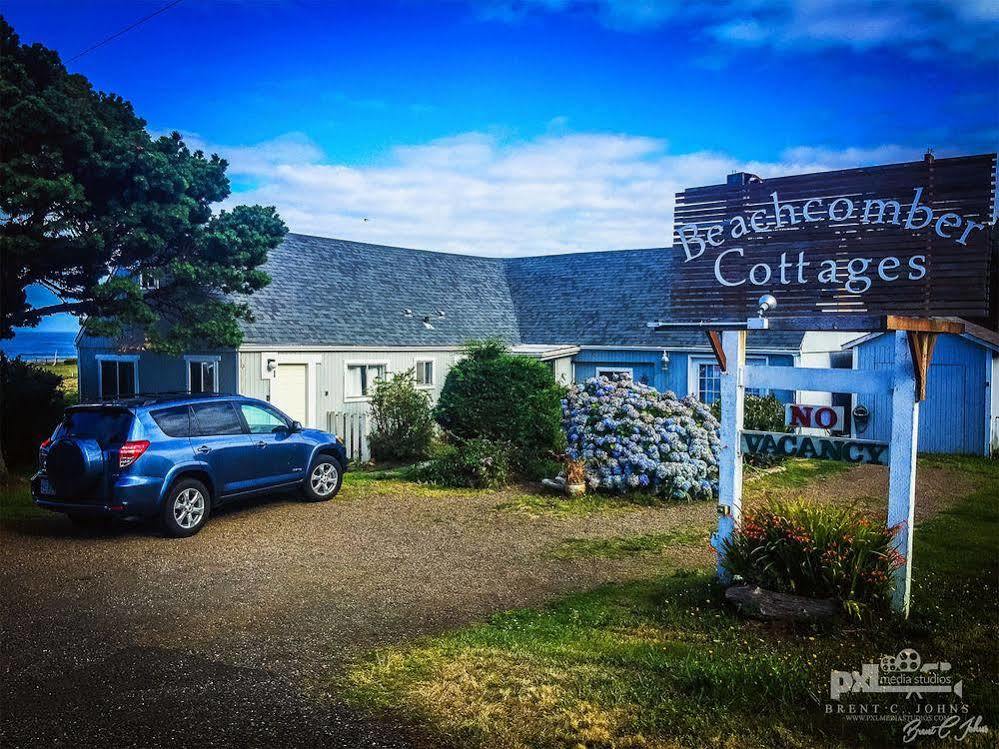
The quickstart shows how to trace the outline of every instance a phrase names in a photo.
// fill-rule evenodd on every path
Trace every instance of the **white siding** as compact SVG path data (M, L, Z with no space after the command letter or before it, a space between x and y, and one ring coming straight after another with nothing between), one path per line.
M368 400L352 399L347 400L344 396L347 363L386 363L389 374L413 368L417 360L432 360L434 364L434 384L426 390L435 403L449 370L463 355L460 350L381 349L348 349L325 351L304 348L294 354L312 354L319 357L319 362L315 369L316 426L325 429L329 412L367 412ZM273 352L241 351L239 358L239 393L264 400L269 400L271 392L271 380L263 376L264 356ZM287 349L281 349L280 354L291 354Z

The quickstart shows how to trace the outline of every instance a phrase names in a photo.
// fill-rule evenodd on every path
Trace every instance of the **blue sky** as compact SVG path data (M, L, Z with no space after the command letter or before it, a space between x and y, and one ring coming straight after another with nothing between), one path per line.
M235 202L276 203L292 230L364 241L494 255L514 255L669 244L673 194L682 187L720 182L730 170L748 169L764 176L918 158L928 145L941 155L993 151L999 141L999 3L992 1L719 0L709 3L546 0L330 3L283 1L186 1L68 65L98 86L130 99L155 133L179 129L195 144L230 158ZM165 4L165 0L91 3L7 0L3 13L24 39L58 49L64 60Z

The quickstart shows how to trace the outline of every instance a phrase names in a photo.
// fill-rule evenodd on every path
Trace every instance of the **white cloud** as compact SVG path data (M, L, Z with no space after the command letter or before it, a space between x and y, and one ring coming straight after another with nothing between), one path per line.
M748 171L764 177L921 158L921 150L894 145L840 151L814 147L791 148L774 162L744 162L724 154L707 152L672 153L664 140L640 136L608 133L549 134L526 142L483 133L469 133L393 150L375 165L357 166L330 162L317 145L297 133L254 145L237 147L198 145L231 159L230 174L239 181L256 187L234 194L228 202L276 205L292 231L367 242L498 256L662 246L670 243L674 194L684 188L723 182L730 171Z
M535 13L588 13L610 28L635 32L682 22L702 29L708 38L730 47L766 47L776 49L819 49L835 46L860 50L895 47L912 56L925 57L938 50L972 57L994 59L997 55L996 35L999 31L999 2L992 0L718 0L711 2L686 2L682 0L469 0L483 17L512 23Z

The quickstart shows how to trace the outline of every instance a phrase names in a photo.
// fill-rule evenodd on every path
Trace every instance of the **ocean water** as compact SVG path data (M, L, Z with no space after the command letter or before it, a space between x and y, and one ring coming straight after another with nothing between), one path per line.
M13 358L20 356L26 360L44 360L75 358L77 354L74 344L76 333L72 331L49 331L21 330L11 339L0 340L0 348L8 357Z

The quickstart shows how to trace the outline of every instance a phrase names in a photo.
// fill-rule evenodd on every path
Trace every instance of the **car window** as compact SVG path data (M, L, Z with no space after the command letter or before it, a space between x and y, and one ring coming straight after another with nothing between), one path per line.
M201 436L218 435L233 435L242 433L242 425L231 403L227 401L196 404L192 406L195 419L194 433Z
M191 425L190 410L188 406L180 406L151 412L152 418L164 433L172 437L189 437L191 433Z
M62 424L61 436L69 436L95 439L101 445L123 442L127 439L133 419L132 413L126 410L110 408L101 408L97 409L84 409L67 411Z
M288 421L275 411L264 407L251 404L241 404L240 408L249 428L250 433L256 434L271 433L280 428L285 430L289 425Z

